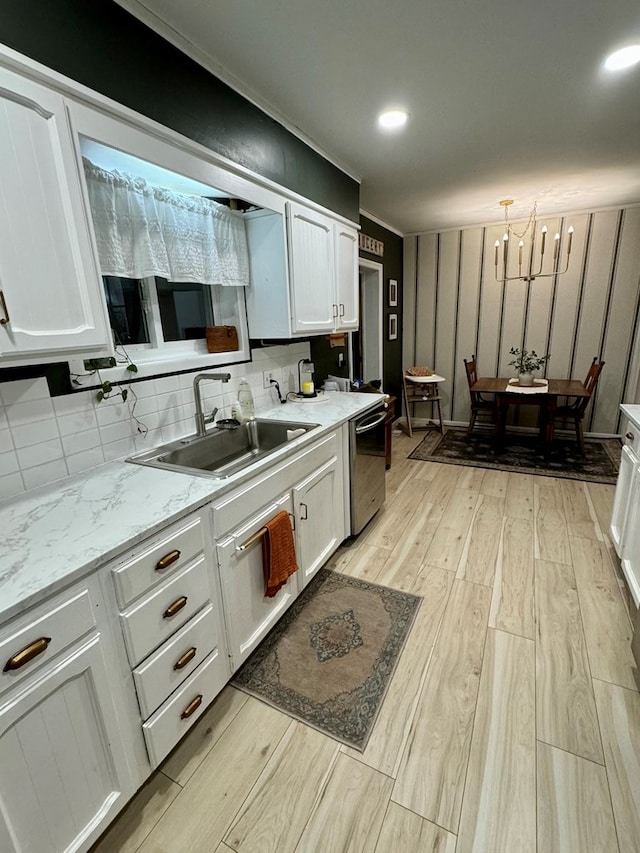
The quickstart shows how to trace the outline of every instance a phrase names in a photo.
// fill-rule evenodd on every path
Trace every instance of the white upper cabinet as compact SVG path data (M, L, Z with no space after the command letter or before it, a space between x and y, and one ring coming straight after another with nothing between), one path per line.
M289 201L286 205L288 264L287 270L278 232L280 222L267 212L259 212L248 225L249 250L251 262L251 286L248 290L247 301L250 335L256 338L292 338L337 331L350 331L358 328L358 249L357 230L303 204Z
M2 366L60 359L62 353L90 353L110 350L110 339L101 292L101 285L92 250L73 141L63 98L58 94L0 67L0 353Z
M359 325L358 261L358 233L356 229L336 223L334 227L336 298L338 309L337 330L349 331L357 329Z
M289 203L287 221L289 232L290 264L290 274L292 287L293 331L300 333L320 332L333 328L338 312L334 294L334 256L333 223L323 215L295 203Z

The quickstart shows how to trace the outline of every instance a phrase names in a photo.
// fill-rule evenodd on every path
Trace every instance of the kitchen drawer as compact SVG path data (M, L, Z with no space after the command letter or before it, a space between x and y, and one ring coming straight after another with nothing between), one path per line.
M164 531L162 535L142 544L139 551L123 565L113 571L114 582L119 605L124 608L145 592L164 581L167 577L176 573L203 550L201 521L199 515L185 525L184 521Z
M209 656L171 697L142 726L152 768L156 767L193 725L224 686L229 676L226 656L220 649L216 649ZM188 712L194 705L198 705L192 713ZM184 717L185 712L190 715Z
M317 441L311 448L301 450L290 462L281 462L281 467L266 473L240 487L228 496L213 504L213 516L214 538L218 539L238 526L294 485L316 471L324 463L337 455L339 451L338 436L335 432Z
M629 419L626 423L623 434L623 440L626 446L633 450L636 455L640 457L640 428Z
M0 694L38 669L44 663L50 660L96 626L92 603L88 589L84 589L71 597L67 594L65 598L52 601L30 611L28 617L18 617L0 631L0 686ZM21 659L27 662L15 669L3 670L11 663L18 665Z
M221 632L213 606L209 605L205 610L195 616L180 630L169 639L154 653L133 670L133 675L143 720L148 718L165 700L204 660L220 642ZM186 657L188 662L176 668Z
M209 589L204 555L181 571L141 601L121 614L121 618L126 648L132 666L136 665L180 628L209 601ZM181 604L182 599L187 599L183 606L174 608L174 615L167 614L167 609Z

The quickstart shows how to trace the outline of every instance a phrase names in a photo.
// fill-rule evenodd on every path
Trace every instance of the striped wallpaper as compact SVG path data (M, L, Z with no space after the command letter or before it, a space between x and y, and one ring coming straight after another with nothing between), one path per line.
M568 225L575 227L569 271L563 275L529 282L513 281L503 285L495 281L494 244L504 234L504 223L428 233L405 238L404 292L404 366L426 363L448 379L441 387L444 397L443 418L457 423L469 420L469 398L463 360L476 353L480 375L511 376L509 348L516 346L551 354L544 377L584 379L594 355L606 361L584 428L589 432L609 434L620 432L619 402L635 402L640 379L640 205L614 210L605 210L558 217L538 217L538 229L545 223L551 235L560 230L565 241ZM526 406L512 411L521 425L534 425L535 408ZM512 241L508 275L517 274L517 241ZM551 268L552 252L546 252L544 271ZM514 223L516 230L527 223Z

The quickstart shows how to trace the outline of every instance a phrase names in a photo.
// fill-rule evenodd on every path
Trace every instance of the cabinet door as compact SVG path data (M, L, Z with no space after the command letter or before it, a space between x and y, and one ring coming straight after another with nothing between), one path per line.
M287 215L293 316L292 325L294 332L302 333L332 331L338 314L338 307L334 299L335 277L333 247L333 223L322 215L295 203L287 203Z
M627 503L627 510L623 527L621 544L620 549L621 565L636 607L640 606L640 467L637 460L632 471Z
M299 571L295 573L273 598L265 598L265 590L261 544L259 539L247 549L240 550L243 544L262 528L267 521L283 509L292 513L291 496L287 493L240 527L227 539L217 546L217 554L232 665L234 672L254 649L295 599L299 591Z
M296 547L302 582L305 586L333 553L344 538L344 519L342 493L342 481L337 459L335 456L312 475L293 489L294 511L296 522Z
M610 530L612 540L618 556L622 557L622 543L625 520L628 514L632 479L638 462L637 458L631 449L627 446L623 446L621 454L620 466L617 481Z
M358 251L358 236L356 230L343 225L335 225L336 280L336 300L338 304L338 317L336 328L344 331L357 329L359 325Z
M107 349L109 338L101 282L93 254L73 142L63 99L60 95L0 68L0 287L3 297L0 313L0 353L15 363L50 360L55 354Z
M4 852L43 851L58 853L85 850L103 831L135 790L130 780L107 681L107 671L100 647L100 636L96 635L81 647L54 666L41 678L31 682L31 686L13 691L0 709L0 848Z

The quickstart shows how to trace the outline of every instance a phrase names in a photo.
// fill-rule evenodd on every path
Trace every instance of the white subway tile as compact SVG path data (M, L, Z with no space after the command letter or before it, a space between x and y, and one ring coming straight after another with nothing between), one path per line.
M93 407L84 411L66 414L58 414L57 417L58 428L61 436L67 436L78 432L96 428L98 425L95 411Z
M134 453L135 453L135 441L133 437L128 438L102 445L105 461L112 461L118 459L122 459Z
M43 465L63 457L63 450L61 442L59 439L48 441L17 450L17 456L20 464L20 468L24 471L33 467Z
M150 379L149 380L133 383L131 387L136 393L137 397L141 399L156 396L155 381L156 380Z
M133 438L136 431L135 425L128 417L127 420L117 423L108 424L99 428L101 442L103 446L111 443L115 441L119 441L125 439Z
M93 410L93 403L95 396L95 391L82 391L51 398L56 416L58 416Z
M68 476L68 471L64 459L60 459L48 463L31 468L22 472L22 476L27 490L44 484L49 483Z
M18 457L14 450L8 452L0 453L0 476L4 476L18 472L20 468Z
M54 417L54 409L50 398L36 400L25 402L17 402L6 407L6 412L9 423L11 427L50 419Z
M154 413L158 411L158 403L157 398L154 396L150 397L139 398L136 400L130 399L130 408L134 409L136 417L142 417L149 413Z
M146 435L137 435L134 440L135 442L136 452L142 452L146 450L150 450L163 443L162 432L161 428L150 429Z
M170 392L179 392L181 389L181 380L179 375L173 375L154 380L154 384L156 395L166 394Z
M0 384L0 396L4 405L10 405L43 399L49 399L50 397L47 380L43 377L29 379L17 380Z
M52 417L48 420L24 424L11 429L14 444L16 448L20 448L36 444L59 437L56 419Z
M95 410L98 424L100 427L124 421L129 418L129 408L127 403L123 402L120 395L95 403Z
M66 461L69 474L73 474L89 470L104 463L104 456L102 448L100 447L83 451L66 457Z
M0 453L8 452L14 449L13 441L10 430L7 428L5 429L0 429Z
M0 477L0 499L7 499L24 492L26 489L21 473L15 473Z
M78 432L72 435L62 436L62 444L65 455L70 455L101 447L101 439L99 430L97 428L89 430Z
M0 405L0 430L8 429L9 425L5 407Z

